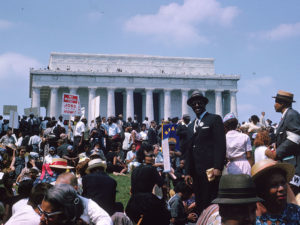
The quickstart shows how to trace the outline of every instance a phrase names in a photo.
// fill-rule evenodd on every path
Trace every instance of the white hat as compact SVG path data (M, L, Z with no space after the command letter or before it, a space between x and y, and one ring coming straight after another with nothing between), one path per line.
M96 158L98 159L94 159L90 161L89 160L88 167L86 170L86 173L90 173L90 170L94 168L103 167L105 171L107 166L106 161L100 160L102 159Z

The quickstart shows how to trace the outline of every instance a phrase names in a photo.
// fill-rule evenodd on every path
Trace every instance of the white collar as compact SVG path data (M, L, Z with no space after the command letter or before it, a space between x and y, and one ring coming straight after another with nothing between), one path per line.
M289 108L286 108L284 112L282 113L282 117L280 118L284 118L285 114L286 114Z

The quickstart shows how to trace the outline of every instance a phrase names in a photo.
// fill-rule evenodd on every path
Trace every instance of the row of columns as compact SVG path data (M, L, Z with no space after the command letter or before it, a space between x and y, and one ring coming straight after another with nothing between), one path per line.
M145 115L149 118L149 122L154 119L153 94L154 88L146 88L145 91L146 94L145 99L146 100ZM57 108L57 99L58 87L51 87L50 92L50 100L48 106L47 115L51 117L56 116ZM126 117L134 117L134 88L126 88ZM115 88L111 87L107 87L107 116L115 115ZM164 89L164 119L171 117L171 91L174 89ZM215 113L222 116L223 115L222 108L223 110L222 96L222 92L225 90L215 90ZM181 104L182 114L188 114L188 107L187 103L188 97L188 93L191 89L181 89L181 97L182 101ZM96 91L97 87L89 87L88 99L89 101L88 108L89 116L88 114L89 121L92 117L93 108L92 104L92 99L96 97ZM40 107L40 87L32 87L32 107ZM237 90L229 90L230 94L230 112L234 112L237 117L237 105L236 94ZM78 88L74 87L70 87L70 94L76 94ZM208 91L202 89L203 96Z

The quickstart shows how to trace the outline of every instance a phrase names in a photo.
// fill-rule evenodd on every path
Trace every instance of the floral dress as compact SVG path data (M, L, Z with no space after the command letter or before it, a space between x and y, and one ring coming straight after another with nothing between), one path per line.
M296 205L292 204L287 204L285 209L284 210L281 215L271 215L267 213L261 216L258 216L256 219L256 225L299 225L300 223L300 207Z

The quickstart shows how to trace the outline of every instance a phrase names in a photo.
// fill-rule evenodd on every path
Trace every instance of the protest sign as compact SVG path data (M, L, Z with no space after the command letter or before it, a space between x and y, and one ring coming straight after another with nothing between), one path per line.
M14 111L17 112L17 105L3 105L3 115L10 115L10 111Z
M18 113L16 111L12 111L11 109L10 113L9 126L10 127L13 129L18 129L19 125L18 117Z
M81 113L80 100L78 95L69 94L67 93L63 93L62 100L62 114L65 115L79 115L80 117Z

